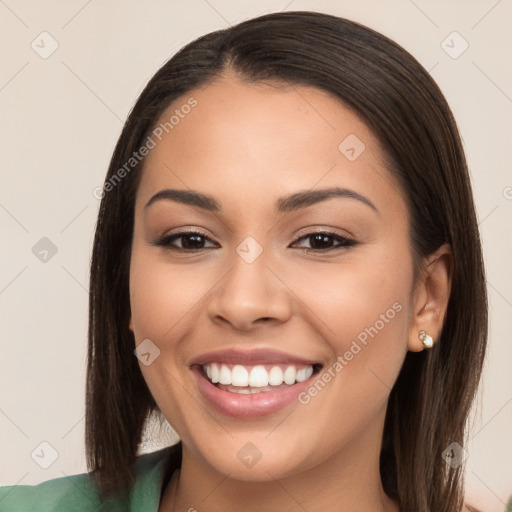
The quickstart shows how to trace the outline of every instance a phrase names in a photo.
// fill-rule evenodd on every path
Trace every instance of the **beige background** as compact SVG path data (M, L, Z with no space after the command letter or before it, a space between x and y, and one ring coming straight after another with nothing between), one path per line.
M510 335L512 307L511 237L512 197L511 151L512 71L509 58L512 45L512 0L440 1L413 0L375 1L275 1L193 0L189 2L90 0L36 2L0 0L0 58L1 157L0 220L2 239L0 274L1 348L0 373L0 484L30 484L86 470L83 448L85 356L86 352L88 265L98 205L92 190L102 184L110 156L126 116L150 76L179 48L197 36L259 14L283 10L317 10L350 18L377 29L403 45L427 68L443 90L458 120L470 164L487 265L491 320L489 353L480 402L472 430L467 467L468 494L486 511L503 511L512 489L512 345ZM43 236L51 240L58 252L37 256ZM464 53L453 59L465 46L464 40L470 45Z

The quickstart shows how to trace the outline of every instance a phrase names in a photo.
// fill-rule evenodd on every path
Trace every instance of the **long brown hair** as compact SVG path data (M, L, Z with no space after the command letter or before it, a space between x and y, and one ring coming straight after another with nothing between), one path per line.
M407 355L400 374L390 394L381 453L381 477L386 493L399 501L402 512L422 511L453 512L463 508L463 465L453 468L442 459L442 452L454 441L464 447L467 420L479 383L487 340L487 300L480 239L466 162L456 124L441 91L425 69L403 48L384 36L357 23L331 15L300 11L264 15L203 36L188 44L160 68L142 92L128 118L117 143L105 181L93 247L90 280L89 337L86 400L86 445L88 468L95 477L103 496L128 491L134 477L134 463L146 416L158 408L142 376L134 351L134 337L129 328L129 271L134 215L134 202L144 160L128 169L125 165L142 146L166 107L195 88L207 84L228 70L247 81L271 80L312 86L333 94L360 115L384 146L389 170L398 177L409 205L411 220L411 242L416 261L431 254L444 243L450 244L455 259L451 294L441 337L431 350ZM180 448L175 449L175 466L180 465ZM123 167L122 180L112 181Z

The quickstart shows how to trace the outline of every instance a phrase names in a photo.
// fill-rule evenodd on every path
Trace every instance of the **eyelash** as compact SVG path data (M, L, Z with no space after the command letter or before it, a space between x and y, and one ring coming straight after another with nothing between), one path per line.
M151 245L161 246L169 250L188 253L198 252L208 248L187 249L174 246L171 243L186 236L200 236L206 240L215 243L207 235L199 231L186 231L163 236ZM318 235L323 235L333 239L339 242L339 245L324 249L304 248L306 253L323 253L332 251L338 249L346 249L358 245L356 241L336 234L331 232L323 231L314 231L298 238L294 243Z

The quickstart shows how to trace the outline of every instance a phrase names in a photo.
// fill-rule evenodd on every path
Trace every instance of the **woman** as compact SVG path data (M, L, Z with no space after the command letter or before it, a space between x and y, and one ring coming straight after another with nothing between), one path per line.
M193 511L282 510L467 511L463 494L463 469L466 420L479 382L486 347L487 305L481 247L467 168L456 125L439 88L418 62L395 42L357 23L318 12L289 12L262 16L194 40L165 64L145 87L122 131L103 188L91 267L86 426L86 446L90 473L31 486L5 488L0 496L13 509L35 499L43 510L88 510L106 501L113 510ZM153 412L168 420L181 439L178 445L136 458L146 418Z

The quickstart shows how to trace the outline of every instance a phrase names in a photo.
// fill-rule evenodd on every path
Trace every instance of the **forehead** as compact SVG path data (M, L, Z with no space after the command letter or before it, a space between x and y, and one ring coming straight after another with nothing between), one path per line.
M160 139L153 137L157 145L147 155L137 197L138 202L147 201L151 195L164 188L191 188L215 195L222 202L245 201L250 194L252 204L268 202L279 196L298 190L336 186L362 190L375 197L375 203L383 203L395 194L399 201L402 194L396 179L384 166L385 153L378 140L361 118L339 100L327 92L313 87L266 82L244 82L232 77L224 77L205 86L191 91L175 101L162 115L157 125Z

